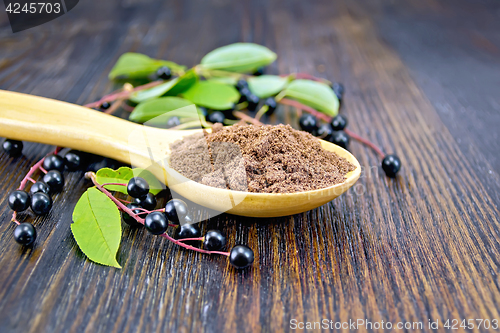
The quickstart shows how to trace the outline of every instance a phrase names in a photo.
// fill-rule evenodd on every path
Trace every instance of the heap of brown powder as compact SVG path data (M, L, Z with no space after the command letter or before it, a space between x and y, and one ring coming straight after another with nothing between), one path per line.
M170 164L173 168L189 179L214 187L242 191L266 193L287 193L313 190L328 187L343 182L347 173L355 169L353 165L343 158L322 148L320 142L315 137L308 133L296 130L288 125L266 125L260 126L239 124L226 127L216 124L211 133L201 133L189 136L171 144Z

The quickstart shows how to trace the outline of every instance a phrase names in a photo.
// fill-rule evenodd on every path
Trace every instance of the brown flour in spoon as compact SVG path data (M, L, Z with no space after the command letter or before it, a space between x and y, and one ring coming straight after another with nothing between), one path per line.
M237 124L232 126L224 127L220 124L215 124L211 133L201 133L188 136L171 144L170 166L186 177L209 186L233 190L264 193L287 193L307 191L324 188L344 182L346 173L355 170L354 166L345 159L332 152L323 149L318 139L306 132L298 131L287 125L265 125L261 126Z

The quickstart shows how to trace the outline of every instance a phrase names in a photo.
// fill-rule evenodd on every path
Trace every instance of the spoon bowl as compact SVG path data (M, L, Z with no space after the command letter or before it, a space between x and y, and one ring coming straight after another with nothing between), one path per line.
M342 194L359 179L361 168L355 157L346 150L334 144L321 140L321 144L324 149L334 152L354 165L356 169L348 173L344 182L330 187L311 191L277 194L243 192L216 188L201 184L188 179L169 166L168 159L171 143L202 130L167 130L138 124L81 106L46 98L0 90L0 136L11 139L29 141L71 148L115 159L137 167L147 169L172 190L191 201L214 210L248 217L273 217L290 215L313 209L330 201Z

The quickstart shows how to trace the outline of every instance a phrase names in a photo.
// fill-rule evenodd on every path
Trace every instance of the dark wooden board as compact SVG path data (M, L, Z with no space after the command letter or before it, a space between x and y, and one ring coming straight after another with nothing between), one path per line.
M318 322L325 318L341 322L366 318L372 322L422 322L427 331L428 320L439 320L441 332L447 319L499 319L499 201L498 152L500 48L500 4L496 1L314 1L168 1L82 1L70 13L48 24L12 35L4 11L0 15L0 88L39 95L81 104L92 101L113 88L105 76L120 54L127 51L136 51L194 66L208 50L239 40L264 44L279 53L278 61L269 68L269 72L282 73L301 71L343 82L346 86L345 111L353 130L401 157L404 167L398 179L388 180L380 171L375 153L353 142L350 149L366 169L356 187L332 202L306 213L274 219L255 219L223 215L206 222L203 229L220 228L228 235L229 244L246 243L255 250L256 262L252 268L241 273L232 269L224 258L187 252L161 238L125 228L118 258L124 269L118 270L90 263L78 249L70 231L72 208L90 183L82 179L83 172L67 173L65 191L54 198L55 204L50 214L42 218L26 217L39 231L35 247L26 250L14 243L6 195L16 187L31 165L53 148L27 142L22 158L12 159L2 152L0 156L0 219L0 332L221 332L290 331L290 320ZM359 331L372 331L363 326Z

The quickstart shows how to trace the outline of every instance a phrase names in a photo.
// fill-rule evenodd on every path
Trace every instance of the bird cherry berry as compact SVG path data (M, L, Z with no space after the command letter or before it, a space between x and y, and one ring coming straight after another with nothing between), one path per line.
M22 190L17 190L9 194L8 200L8 204L11 209L16 212L21 212L25 210L30 206L31 200L30 196L26 191Z
M248 88L248 82L246 80L242 79L238 80L236 84L236 88L240 91L244 88Z
M166 232L166 231L168 227L168 221L166 215L161 212L152 212L147 215L144 222L144 225L149 232L154 235L160 235Z
M252 250L247 246L243 245L236 245L231 249L230 253L229 258L231 265L232 265L238 269L242 269L249 266L253 263L254 259L254 254Z
M323 140L330 141L331 137L333 133L333 130L331 125L327 123L322 123L324 124L320 125L316 132L315 131L316 136Z
M137 221L134 217L130 216L127 212L122 212L122 218L125 223L132 227L139 227L143 225ZM137 204L135 203L131 203L126 205L126 207L130 209L135 214L139 214L139 217L144 218L146 215L146 213L141 214L142 210L136 209L141 207Z
M3 142L2 146L4 151L12 157L16 157L21 155L23 147L23 145L22 141L20 141L7 139Z
M84 162L84 153L76 150L70 150L65 154L64 159L65 164L69 171L74 171L79 169L83 166Z
M223 248L226 244L226 239L224 235L218 230L210 230L205 234L204 238L203 247L209 251L217 251Z
M269 97L264 100L264 105L268 106L268 109L266 113L269 117L270 116L273 114L277 107L277 103L274 97Z
M14 230L14 238L16 242L22 245L27 246L31 244L35 241L37 233L35 227L29 223L24 222L18 225Z
M394 178L400 169L401 167L401 162L398 156L393 154L389 155L386 155L382 161L382 168L387 176L393 178Z
M163 80L168 80L173 76L169 67L163 66L164 67L160 67L156 72L156 77Z
M174 117L169 118L166 124L166 126L167 128L171 128L177 126L181 124L180 118L176 116L172 116Z
M42 180L49 186L51 194L52 193L56 193L61 191L64 185L64 178L62 174L57 170L52 170L43 176Z
M35 193L41 192L44 193L48 195L50 195L50 188L45 182L41 181L38 181L32 185L30 189L30 194L32 195Z
M207 117L207 121L208 121L215 124L216 123L223 123L225 119L225 114L220 111L216 111L209 113Z
M185 225L177 226L174 234L174 238L179 240L181 239L192 238L196 238L201 237L201 231L198 225L194 224L183 224Z
M31 199L31 208L33 212L37 215L43 215L47 214L50 210L52 206L52 200L50 196L42 192L38 192L34 194L33 195Z
M150 211L155 209L157 204L157 202L156 198L153 194L149 192L146 196L139 198L134 198L133 202L143 208Z
M334 117L331 122L332 129L335 131L339 131L344 130L348 123L347 118L341 115L338 115Z
M52 170L57 170L61 172L64 170L64 166L65 166L64 160L61 156L53 154L52 154L45 157L43 162L42 165L44 169L49 171Z
M100 107L101 110L106 110L110 108L111 107L111 103L106 101L102 103Z
M317 120L315 116L306 113L301 116L299 120L299 125L302 130L311 133L317 129Z
M331 136L330 141L331 142L345 149L347 149L349 144L350 139L348 135L343 131L334 131Z
M148 183L144 178L140 177L134 177L129 180L129 181L127 185L127 193L132 197L137 198L141 198L147 195L149 191L150 188Z
M172 199L167 202L167 203L165 207L165 213L169 221L170 221L175 224L179 224L181 220L183 220L186 216L188 212L187 211L187 206L185 202L179 199Z

